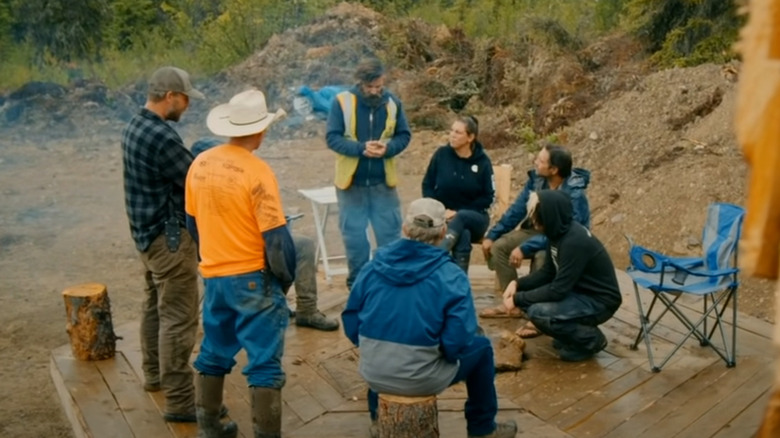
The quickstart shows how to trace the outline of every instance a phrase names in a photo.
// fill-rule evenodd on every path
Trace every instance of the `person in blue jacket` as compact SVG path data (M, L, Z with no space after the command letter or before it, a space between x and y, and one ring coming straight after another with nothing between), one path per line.
M543 251L547 243L547 237L536 231L527 219L527 204L530 194L545 189L560 190L568 194L572 204L574 221L590 229L590 208L585 191L590 181L590 171L580 168L572 168L572 157L567 149L559 145L548 143L539 152L534 162L535 168L528 172L528 179L519 195L497 223L488 232L483 241L483 253L495 270L501 290L505 290L509 282L517 278L517 269L524 259L532 259L538 254L540 260L535 260L535 269L544 259ZM495 317L520 316L519 311L509 312L501 305L497 307L485 309L480 313L480 317ZM518 333L524 337L532 337L538 335L538 331L530 330L526 333Z
M326 128L326 145L336 153L335 185L339 210L339 225L345 247L348 268L347 287L351 286L364 264L369 261L371 249L366 230L370 222L378 248L399 238L401 233L401 216L400 199L397 192L398 176L396 156L406 149L411 139L411 132L400 100L385 89L385 68L379 60L371 58L359 62L355 75L358 82L352 89L337 94L329 113Z
M468 272L472 243L480 243L490 223L488 210L494 199L494 186L492 164L482 145L478 140L478 120L472 116L463 116L454 121L451 127L448 144L437 149L430 161L422 183L422 196L435 199L443 203L447 211L448 231L440 245L444 250L452 252L456 262L464 271Z
M362 270L352 287L342 318L345 334L360 350L359 371L369 385L368 403L372 424L371 437L379 435L376 426L378 393L413 396L438 394L456 382L465 381L468 395L465 410L468 437L515 437L517 427L514 421L496 424L497 398L494 382L495 371L492 347L488 338L478 335L474 306L468 277L438 245L446 232L445 206L437 200L422 197L410 204L403 225L403 238L377 250L375 257Z

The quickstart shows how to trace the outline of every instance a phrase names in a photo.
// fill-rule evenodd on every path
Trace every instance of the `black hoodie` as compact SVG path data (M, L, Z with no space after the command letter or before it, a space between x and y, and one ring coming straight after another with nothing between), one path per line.
M475 142L471 156L467 158L461 158L450 145L440 146L431 159L422 183L422 191L423 197L433 198L441 202L448 209L457 211L463 209L485 212L493 202L494 192L492 164L479 142Z
M613 264L606 250L599 240L587 229L572 219L572 208L570 199L566 193L556 190L543 190L538 192L539 197L538 216L548 240L546 260L541 269L527 276L518 279L517 290L514 300L518 307L525 308L534 303L560 301L571 293L585 294L604 304L610 311L617 311L622 301Z

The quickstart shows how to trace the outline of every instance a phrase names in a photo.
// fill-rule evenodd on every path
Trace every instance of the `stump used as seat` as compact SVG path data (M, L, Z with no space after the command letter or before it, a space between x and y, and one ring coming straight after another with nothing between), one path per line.
M73 356L81 360L102 360L114 357L117 337L114 332L111 315L110 302L105 285L98 283L89 283L66 288L62 293L65 303L67 319L66 330L70 338Z
M437 399L435 395L425 396L404 396L384 394L379 394L378 400L377 423L379 438L439 438Z

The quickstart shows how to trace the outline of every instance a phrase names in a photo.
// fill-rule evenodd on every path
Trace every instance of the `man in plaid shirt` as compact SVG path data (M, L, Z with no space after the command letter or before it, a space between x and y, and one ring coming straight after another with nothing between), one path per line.
M122 135L123 166L125 202L131 233L145 268L145 296L143 302L141 325L141 342L145 383L143 388L148 391L164 390L166 402L164 417L167 422L195 422L193 375L188 362L195 342L198 318L197 246L185 227L184 206L184 187L186 175L193 158L178 134L166 121L178 121L188 107L190 98L204 98L203 94L192 87L188 73L175 67L164 67L157 70L150 79L146 105L131 120Z

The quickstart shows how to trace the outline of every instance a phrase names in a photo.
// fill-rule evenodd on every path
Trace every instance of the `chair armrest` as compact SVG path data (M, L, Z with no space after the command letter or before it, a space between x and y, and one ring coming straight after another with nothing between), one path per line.
M674 268L675 270L682 271L688 274L700 277L720 277L734 274L739 272L739 268L730 268L718 270L708 270L704 271L691 269L691 267L682 265L671 260L668 260L663 262L664 265Z
M638 245L633 245L629 250L629 256L631 267L643 272L654 273L658 273L665 269L665 267L671 263L689 268L695 268L704 264L703 260L699 257L690 257L686 258L676 257L671 257Z

